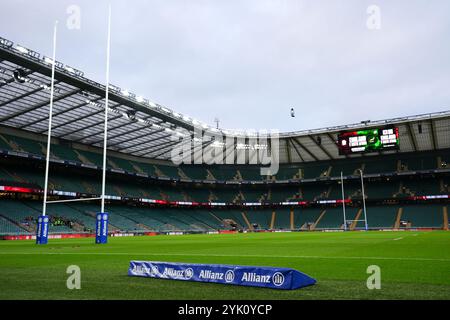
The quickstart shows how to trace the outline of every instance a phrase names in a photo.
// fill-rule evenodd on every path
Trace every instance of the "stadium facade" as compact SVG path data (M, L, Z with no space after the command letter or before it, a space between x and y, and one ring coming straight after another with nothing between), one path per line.
M448 205L450 197L450 111L295 132L263 134L217 129L173 111L164 106L124 90L117 86L110 85L107 168L107 210L110 214L110 233L115 234L153 234L157 233L255 231L359 230L365 227L362 218L366 204L368 229L448 229ZM48 58L0 37L0 235L7 237L30 236L35 234L37 216L42 212L42 203L48 119L51 64ZM51 199L74 199L99 197L101 190L103 123L105 86L86 78L82 72L56 61L55 88L49 185ZM61 235L66 234L90 235L95 225L95 215L99 206L95 201L88 203L70 203L52 204L47 208L51 219L50 233ZM375 149L368 152L342 152L341 136L343 132L355 134L362 132L377 132L384 129L395 130L397 141L395 148ZM276 171L262 175L260 169L271 165L277 161ZM188 150L174 162L174 150ZM343 222L343 206L346 210L348 225ZM199 161L205 154L210 156L210 161Z

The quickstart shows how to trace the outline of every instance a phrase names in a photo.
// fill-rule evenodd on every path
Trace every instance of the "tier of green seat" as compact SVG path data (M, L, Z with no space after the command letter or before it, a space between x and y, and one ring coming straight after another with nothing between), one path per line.
M301 200L303 200L312 201L316 199L327 199L326 195L330 187L331 186L321 186L309 184L305 184L300 188L302 192L301 193Z
M242 190L245 200L245 202L259 202L264 192L263 190L248 189L246 190Z
M135 163L138 167L142 169L143 172L151 176L156 176L155 170L155 166L151 164L145 163Z
M375 159L365 158L364 161L364 165L365 163L364 170L363 170L365 174L376 174L382 172L393 172L397 171L397 159L395 158L387 157L383 158L383 161L379 161L379 158L375 157L373 158Z
M121 169L130 172L135 172L137 171L135 167L132 165L135 164L131 161L116 157L107 157L108 159L107 161L110 167L117 169Z
M248 227L242 216L242 212L240 210L230 209L215 209L211 211L213 214L222 220L226 219L230 219L237 223L240 227L248 229Z
M275 176L277 180L291 179L301 171L306 179L319 177L331 169L330 175L338 176L342 170L345 175L351 175L359 168L364 168L365 174L396 171L399 162L404 165L403 170L407 169L412 170L435 169L439 167L436 154L421 153L405 155L401 154L385 155L382 162L378 157L368 157L353 159L349 158L331 162L327 161L290 165L281 165L278 172ZM237 177L239 171L244 180L266 180L268 177L260 175L260 166L222 165L201 166L197 165L182 165L182 170L189 178L200 179L207 179L207 168L217 180L232 180ZM155 165L143 162L127 160L123 158L108 155L108 167L121 169L132 172L138 172L142 171L153 176L160 175L175 178L181 178L177 167L159 164ZM52 147L52 154L61 159L95 164L102 167L102 157L101 150L97 152L78 149L71 149L69 145L54 143ZM45 142L2 133L0 137L0 148L10 150L23 151L43 156L45 152ZM450 161L449 150L442 150L439 154L443 161Z
M299 171L299 167L297 166L280 166L278 171L275 176L276 178L276 180L287 180L294 179L295 176L298 175Z
M281 208L279 208L275 210L276 212L276 216L274 226L275 229L291 229L290 222L290 209L286 208L287 209Z
M204 221L201 220L199 216L198 218L195 213L190 209L187 209L181 208L177 210L173 210L168 209L166 214L168 214L172 217L176 217L179 220L188 225L189 230L208 231L212 231L216 229L215 227L210 225Z
M14 177L11 176L4 168L0 167L0 181L13 181L15 180Z
M47 204L47 214L53 216L60 216L69 219L74 222L78 222L83 225L91 229L95 229L95 219L93 216L87 215L83 213L79 210L75 209L76 207L67 204L59 203ZM34 201L28 201L27 203L29 207L34 208L39 213L42 208L42 203Z
M207 226L209 231L214 230L223 229L223 223L216 218L208 211L204 210L186 209L183 213L190 216L194 219L200 222L200 224Z
M362 197L361 192L361 187L359 184L344 182L344 196L346 199L353 198L360 198ZM342 188L340 184L332 184L331 187L329 195L328 194L328 199L342 199Z
M23 182L35 184L39 186L43 186L44 184L44 176L43 172L42 174L38 171L31 170L27 168L9 167L3 167L3 171L7 173L9 176L11 181L12 180L18 182Z
M211 211L200 209L141 207L119 205L107 205L107 212L109 212L111 231L160 231L181 230L211 231L228 227L222 220L230 219L237 223L240 228L248 229L248 226L240 210L232 209L215 209ZM36 217L40 215L42 203L38 201L25 201L2 199L0 203L0 234L30 234L27 230L34 230ZM66 233L84 231L91 231L95 229L95 216L99 209L98 204L82 203L73 203L69 204L48 204L46 213L52 218L63 218L85 227L85 230L65 225L60 226L50 225L49 233ZM341 229L343 225L343 212L341 207L333 208L299 208L294 210L294 229L307 228L307 224L315 224L322 212L324 212L315 229ZM434 204L430 205L404 205L400 219L411 223L411 227L424 227L443 228L443 205ZM245 211L246 217L251 225L257 224L259 229L269 229L272 217L272 212L276 211L274 229L291 229L291 210L287 208L279 208L277 209L250 209ZM393 228L400 206L368 206L367 211L367 219L369 228ZM360 208L346 207L346 214L347 220L364 219L362 213L358 218L357 214ZM361 221L355 224L357 229L364 228L364 223Z
M4 217L0 215L0 233L1 235L18 234L28 234L28 231L27 231Z
M35 219L39 216L41 211L27 205L28 202L24 202L15 200L6 199L2 199L0 203L0 214L8 218L18 225L24 225L28 224L33 226L37 225Z
M416 196L433 195L439 194L441 192L439 182L438 180L431 178L432 179L427 179L413 180L409 179L403 181L403 187L409 189L412 194Z
M320 215L323 210L324 209L318 208L299 208L294 210L294 223L295 229L299 229L306 228L308 224L313 224L316 222Z
M167 196L169 201L186 201L186 199L184 199L183 194L178 190L176 189L166 188L162 190L163 194L164 194Z
M365 182L365 192L368 197L372 199L376 199L391 198L399 191L400 183L399 181L381 182L374 181L369 183Z
M10 150L12 149L9 144L8 136L4 134L0 134L0 149L5 150Z
M207 170L206 172L207 167L191 165L192 166L183 165L185 166L181 166L181 168L186 175L190 178L192 179L205 180L207 177Z
M272 210L264 209L262 210L250 210L246 211L246 215L248 219L251 224L255 224L259 225L257 229L269 229L272 215Z
M329 169L329 165L328 164L316 163L310 163L312 164L305 165L303 171L303 178L306 179L310 179L319 177L323 175Z
M195 188L191 189L184 189L185 192L189 197L192 201L197 202L208 202L210 193L208 189L198 188Z
M437 164L437 157L435 156L423 155L413 155L406 158L402 156L400 160L407 165L408 170L416 170L435 169L438 167Z
M334 208L326 208L325 213L319 221L320 222L316 225L316 229L341 229L343 225L344 221L343 208L341 207ZM346 214L348 214L348 217L354 217L356 209L355 208L347 207L346 210Z
M0 139L4 142L3 146L8 150L16 151L21 152L26 152L39 155L43 155L46 151L42 147L45 143L32 140L16 136L13 136L5 134L0 134Z
M207 167L216 179L217 180L227 181L232 180L236 176L237 172L236 168L233 166L210 166L212 167Z
M367 219L369 228L391 228L394 226L397 213L399 206L371 206L366 208L367 214Z
M243 167L239 167L239 172L240 172L243 179L249 181L249 180L253 181L262 180L263 176L261 175L261 171L259 167L254 166L250 166L247 168Z
M174 230L187 230L192 229L192 226L190 226L191 219L186 219L189 221L186 221L184 216L178 215L177 216L177 211L172 210L165 208L155 208L151 211L157 213L165 220L166 224L167 224L174 227Z
M67 160L89 164L93 164L101 167L103 163L103 158L101 152L96 152L77 149L73 149L65 145L53 143L51 147L51 154L60 159ZM0 134L0 148L7 150L25 152L42 156L45 156L45 143L21 137L4 134ZM155 168L150 164L130 161L117 157L108 156L109 160L117 164L119 168L128 171L133 172L137 171L133 164L137 165L143 169L143 171L151 175L155 175ZM178 175L175 167L167 166L162 166L167 173L168 171L168 176L178 178ZM111 163L107 163L109 168L114 168Z
M150 199L162 199L162 189L159 187L155 185L151 185L147 186L142 186L140 190L144 193L144 197Z
M21 201L2 199L0 205L0 214L7 217L14 222L19 226L23 226L28 225L33 229L36 225L36 221L37 217L41 214L42 210L42 203L33 201ZM72 229L70 227L62 225L63 226L51 226L49 229L49 233L63 233L72 232ZM51 210L49 204L48 216L55 216Z
M109 221L112 226L120 230L125 231L130 231L141 230L136 222L126 217L121 214L123 206L109 206L106 208L109 215ZM71 207L76 208L84 214L93 217L99 212L100 208L99 206L95 204L83 203L79 203Z
M72 233L77 232L68 226L62 225L52 225L50 222L49 230L49 234L57 234Z
M350 161L346 162L337 162L334 164L332 164L332 170L330 175L333 176L340 176L341 172L345 176L354 175L354 174L356 170L361 168L361 162L359 161L357 162L353 161Z
M142 229L146 229L156 231L162 231L166 229L165 224L161 221L153 217L150 211L150 208L145 208L130 206L131 207L125 206L118 206L112 209L114 213L132 220L138 222L134 228L138 228L137 224L140 225ZM126 226L130 227L130 223L128 221ZM109 207L108 209L110 212L111 210Z
M293 195L297 192L295 188L280 189L278 188L270 188L270 191L267 192L270 193L270 198L267 200L270 202L285 202L287 198L292 196Z
M450 177L444 177L442 180L442 189L440 189L441 193L448 194L450 194Z
M178 168L173 166L164 166L158 165L157 167L162 174L166 177L176 178L180 178L180 177L178 173ZM157 175L157 174L155 171L155 175Z
M403 212L400 220L411 222L411 227L428 227L441 228L443 225L443 205L436 205L425 205L407 206L403 206Z
M226 188L228 189L223 189L219 191L214 191L214 192L218 199L214 202L224 202L231 203L237 195L238 193L238 191L231 189L230 189Z
M180 208L180 209L174 211L169 209L165 210L165 215L171 218L171 224L175 225L181 230L209 231L213 229L191 215L186 212L190 209L186 209Z
M57 144L52 144L51 147L51 153L60 159L78 162L80 162L80 160L77 155L73 149L66 146L61 145Z
M215 189L175 187L150 184L146 186L141 182L131 180L123 180L118 177L107 176L106 191L107 195L157 199L166 199L170 201L185 201L206 202L210 200L210 192L214 195L210 201L214 202L226 202L239 201L238 195L241 189L245 202L254 202L265 201L266 197L270 195L269 201L274 202L331 199L338 199L342 197L340 184L320 185L307 183L297 186L290 186L279 188L273 187L269 190L249 186L238 188L239 187L215 188ZM375 181L365 181L365 194L371 199L382 199L395 197L402 198L414 195L419 196L423 195L448 194L448 179L443 178L443 184L437 179L432 178L412 179L405 176L401 181L395 180L381 182ZM95 194L101 194L101 184L100 177L87 175L72 174L68 172L51 168L49 177L50 189ZM43 168L35 169L23 166L6 165L0 167L0 180L34 184L42 188L44 181ZM345 198L360 199L362 195L360 185L355 182L345 182ZM404 188L399 188L401 182ZM165 193L167 198L162 197Z

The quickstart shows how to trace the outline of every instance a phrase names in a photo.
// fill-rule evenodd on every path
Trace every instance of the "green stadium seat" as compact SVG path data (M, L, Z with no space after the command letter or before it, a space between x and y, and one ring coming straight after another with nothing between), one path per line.
M412 227L423 227L438 228L442 228L443 224L443 205L418 205L414 206L403 206L403 213L400 220L406 221L410 221Z

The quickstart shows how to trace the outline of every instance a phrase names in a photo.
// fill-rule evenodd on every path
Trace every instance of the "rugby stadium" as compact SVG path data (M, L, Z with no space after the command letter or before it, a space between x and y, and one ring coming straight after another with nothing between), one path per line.
M85 77L84 72L55 60L53 115L48 181L48 245L36 246L37 220L43 210L52 63L50 58L7 39L0 39L0 237L0 299L365 299L450 299L449 207L450 191L450 111L415 115L293 132L281 132L262 140L263 135L215 128L116 86L109 85L107 156L104 201L109 217L108 244L95 244L96 222L102 194L103 142L106 86ZM145 260L190 263L251 265L295 268L315 278L316 285L298 290L288 291L204 283L126 277L130 260ZM82 290L67 290L66 285L66 267L77 264L82 270ZM366 285L367 267L378 265L382 273L382 290L369 290ZM261 168L270 166L274 161L278 169L262 175ZM268 155L271 162L261 163L262 153ZM203 155L210 155L209 164L202 160ZM176 150L186 151L180 157ZM206 133L206 140L198 132Z

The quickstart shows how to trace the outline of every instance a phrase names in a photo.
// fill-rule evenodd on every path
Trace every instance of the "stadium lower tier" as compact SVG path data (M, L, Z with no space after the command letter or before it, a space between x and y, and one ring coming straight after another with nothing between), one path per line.
M147 232L188 231L205 232L221 230L248 230L252 231L265 230L340 230L344 228L342 207L246 209L190 209L136 206L108 204L107 209L110 216L109 228L111 232ZM428 204L426 205L398 205L368 206L367 211L367 221L370 229L405 228L431 228L448 229L448 209L446 204ZM99 205L95 203L82 203L62 203L49 204L47 213L50 218L50 233L92 233L95 226L95 216L99 209ZM33 200L0 199L0 235L35 234L36 230L36 218L42 213L42 202ZM350 231L364 228L364 217L362 208L356 207L346 207L347 226Z

